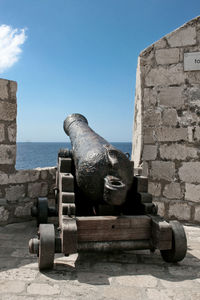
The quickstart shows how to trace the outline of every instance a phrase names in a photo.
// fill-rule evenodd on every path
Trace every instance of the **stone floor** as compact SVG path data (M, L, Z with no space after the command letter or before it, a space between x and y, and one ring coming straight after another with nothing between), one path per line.
M191 225L185 226L188 240L188 252L186 257L180 264L168 264L164 262L158 252L152 254L147 251L141 251L125 252L118 254L90 254L72 255L68 257L56 256L54 270L40 273L38 269L36 256L28 254L28 242L36 233L35 222L28 222L8 225L0 228L0 299L6 300L21 299L31 300L34 299L56 299L60 300L69 299L93 299L97 300L104 299L117 299L130 300L146 299L163 300L172 299L181 300L200 299L200 227Z

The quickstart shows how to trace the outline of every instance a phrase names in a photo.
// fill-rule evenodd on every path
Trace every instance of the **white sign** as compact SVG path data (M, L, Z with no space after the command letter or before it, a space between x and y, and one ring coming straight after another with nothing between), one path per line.
M200 70L200 52L193 52L189 53L184 53L184 71L193 71Z

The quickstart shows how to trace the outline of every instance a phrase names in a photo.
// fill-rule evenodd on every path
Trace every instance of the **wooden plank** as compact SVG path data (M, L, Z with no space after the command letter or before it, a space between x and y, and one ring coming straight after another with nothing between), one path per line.
M74 192L60 192L61 194L62 199L61 202L64 203L75 203L75 196Z
M59 189L60 193L65 192L74 192L74 178L72 174L70 173L59 173Z
M137 229L139 228L135 229L128 229L124 230L120 229L101 230L95 231L97 230L89 230L79 231L79 229L77 233L78 235L78 241L82 242L83 241L114 241L131 240L150 239L151 236L151 232L150 228L145 228Z
M67 158L59 157L58 160L58 169L60 173L71 173L72 167L72 160L71 158Z
M63 216L62 219L62 224L61 231L60 235L61 239L62 253L66 254L70 254L78 252L77 251L77 227L75 218L72 218L67 216Z
M136 187L136 190L139 194L140 192L147 193L148 191L148 178L143 176L137 176L139 175L135 176L134 177L134 184L133 182L135 189Z
M130 228L137 228L150 227L151 225L151 220L152 219L147 216L95 216L93 217L78 217L76 218L78 231L79 230L85 229L92 230L97 230L115 228L127 229Z
M171 225L164 220L159 216L152 216L152 243L154 247L160 250L162 250L171 249L172 245L172 230Z
M141 203L152 203L152 195L148 193L141 192L137 194L139 194L140 195L140 199Z
M172 241L171 240L167 240L165 241L159 241L157 245L159 245L156 247L160 250L165 250L173 248L172 247Z
M150 239L151 235L151 219L147 216L103 216L97 217L77 217L76 219L77 223L77 227L78 241L82 242L85 241L100 241L131 240Z

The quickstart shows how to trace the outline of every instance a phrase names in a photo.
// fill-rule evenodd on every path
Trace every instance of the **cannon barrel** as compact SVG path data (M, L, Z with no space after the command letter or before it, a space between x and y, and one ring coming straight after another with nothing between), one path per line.
M131 187L133 179L133 168L132 164L124 153L114 147L104 139L93 131L88 125L87 119L82 114L72 114L67 117L64 122L64 130L70 138L72 146L72 150L76 173L76 181L78 188L84 197L85 197L95 205L105 203L118 206L123 204L126 201L128 192Z

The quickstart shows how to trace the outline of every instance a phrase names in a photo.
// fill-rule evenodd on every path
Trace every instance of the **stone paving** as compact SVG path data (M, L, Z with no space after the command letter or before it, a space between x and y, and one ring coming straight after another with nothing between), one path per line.
M158 251L153 254L148 251L133 251L111 254L101 254L87 253L65 257L56 254L54 270L40 273L37 264L37 257L28 253L28 242L35 234L37 230L34 221L31 222L12 224L0 228L0 299L5 300L19 300L24 299L31 300L35 299L48 300L56 299L60 300L69 299L93 299L98 300L109 299L138 300L142 299L149 300L153 299L165 300L172 299L181 300L200 299L200 226L186 225L185 228L188 240L188 252L186 257L180 264L169 264L164 262Z

